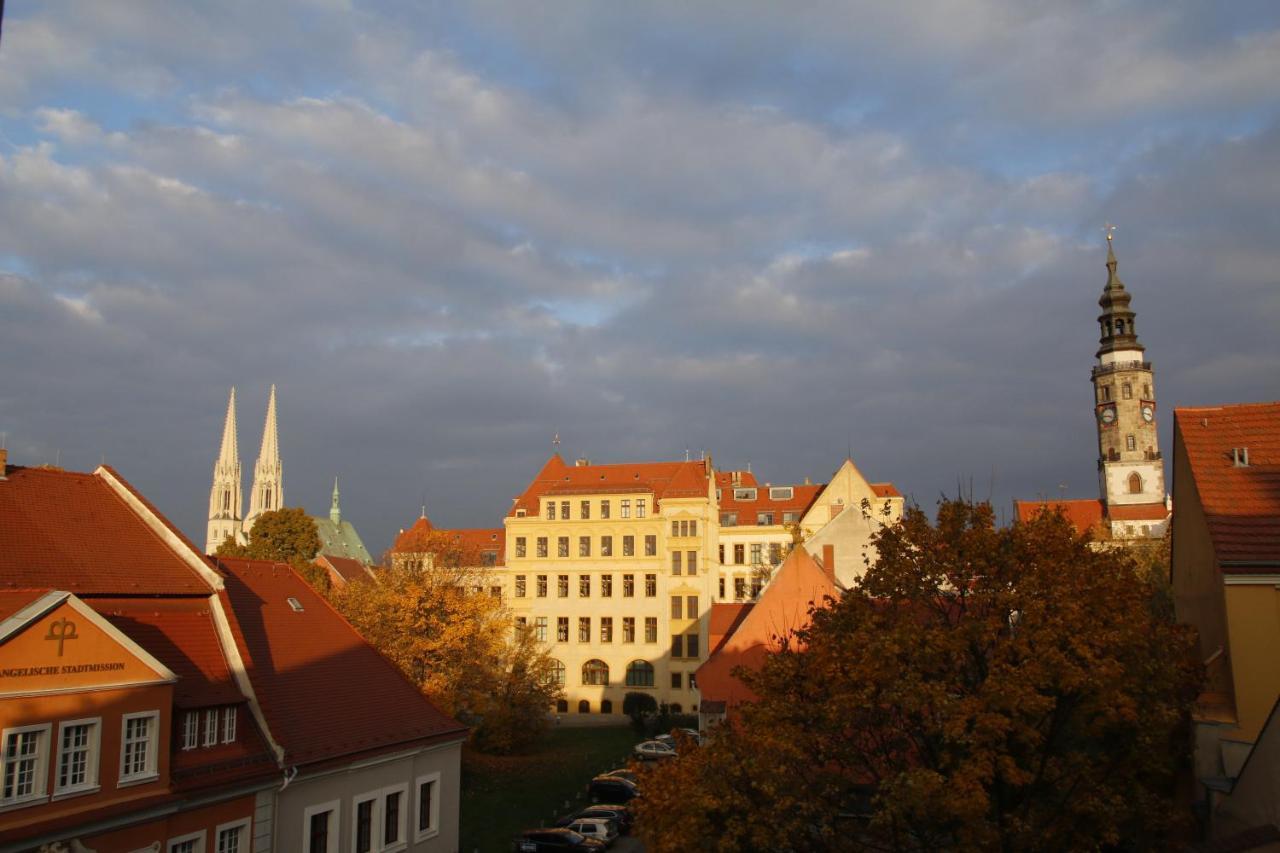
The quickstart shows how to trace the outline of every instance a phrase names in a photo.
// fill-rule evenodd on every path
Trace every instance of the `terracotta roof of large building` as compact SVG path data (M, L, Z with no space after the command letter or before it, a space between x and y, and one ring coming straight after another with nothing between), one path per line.
M286 564L248 560L219 560L226 582L225 596L236 616L232 629L259 702L273 736L284 749L286 764L310 764L404 746L464 738L467 729L433 705L396 667L363 640L356 630Z
M1237 572L1251 564L1280 565L1280 401L1197 408L1175 409L1175 429L1189 460L1195 488L1203 508L1217 559ZM1248 449L1248 464L1239 464L1233 451Z
M795 513L797 522L814 502L827 484L784 485L780 486L760 486L740 484L720 487L719 511L722 517L727 513L735 514L740 525L756 525L758 513L766 512L775 514L774 524L783 524L782 514L786 512ZM735 490L754 487L756 496L755 500L739 499L735 496ZM775 493L782 496L788 492L790 496L774 497Z
M349 583L372 579L368 565L356 559L323 554L318 554L314 560L315 564L336 575L342 583Z
M526 489L515 501L509 515L514 516L522 509L526 515L536 515L539 510L539 499L545 495L564 496L607 493L646 492L653 494L655 511L660 501L666 498L699 497L707 494L707 479L710 464L709 460L607 464L568 464L557 454L553 454Z
M1102 523L1105 512L1103 501L1096 499L1073 499L1071 500L1035 501L1014 501L1016 520L1023 522L1030 521L1042 512L1052 512L1061 510L1067 521L1074 527L1078 534L1086 533Z
M1113 521L1162 521L1169 517L1171 510L1162 502L1134 504L1120 504L1110 505L1107 510L1107 517Z
M191 544L116 473L105 467L92 474L51 469L10 466L0 484L0 584L11 588L36 587L64 589L80 595L92 594L139 595L210 595L210 586L138 516L104 478L104 473L114 477L183 542Z
M727 702L730 707L737 702L758 698L732 674L735 667L760 668L769 652L778 648L778 639L809 625L811 606L823 606L827 597L838 598L839 592L832 578L808 553L802 545L792 550L752 607L744 613L734 629L695 673L698 687L703 700ZM732 611L723 610L718 619L728 619Z
M423 540L429 536L450 537L466 549L474 550L482 554L492 554L490 565L505 565L505 545L506 533L505 528L486 528L448 529L435 527L427 516L423 513L410 528L402 530L395 540L392 550L397 553L421 553Z

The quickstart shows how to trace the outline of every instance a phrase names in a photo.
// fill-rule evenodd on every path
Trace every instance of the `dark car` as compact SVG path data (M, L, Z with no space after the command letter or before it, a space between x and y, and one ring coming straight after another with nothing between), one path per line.
M593 803L611 802L616 803L626 803L640 795L638 786L634 783L620 777L604 776L598 776L592 780L588 786L588 795Z
M622 778L634 783L638 784L638 777L635 772L627 768L617 768L598 775L602 776Z
M627 806L618 804L607 804L603 803L586 807L572 814L561 819L557 822L557 826L567 826L578 818L597 817L614 820L617 824L622 834L630 834L635 817Z
M607 846L604 842L590 838L564 828L545 828L526 831L516 838L512 848L515 853L547 853L563 851L589 851L593 852L605 850Z

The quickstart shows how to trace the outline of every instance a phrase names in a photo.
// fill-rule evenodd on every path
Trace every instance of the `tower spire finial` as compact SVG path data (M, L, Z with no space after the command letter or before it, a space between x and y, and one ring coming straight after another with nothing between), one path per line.
M214 466L209 506L209 517L205 552L212 554L227 536L238 538L241 533L241 472L238 454L235 387L231 387L219 454Z
M340 525L341 521L341 516L339 499L340 495L338 483L338 476L335 475L334 486L331 499L331 506L329 515L331 522L335 525Z
M282 473L282 465L279 452L276 398L276 386L271 384L260 452L254 471L254 481L250 496L250 509L244 520L246 534L250 531L258 516L264 512L277 510L284 507Z

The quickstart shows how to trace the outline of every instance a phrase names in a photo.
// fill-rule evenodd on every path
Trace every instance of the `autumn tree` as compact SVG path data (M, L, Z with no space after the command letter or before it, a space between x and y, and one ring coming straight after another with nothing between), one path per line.
M1164 849L1181 818L1174 796L1174 780L1189 754L1189 709L1200 678L1190 632L1153 609L1151 575L1121 549L1095 550L1058 514L997 530L989 505L949 500L940 505L935 525L916 507L874 537L879 560L840 601L815 609L810 627L784 640L759 671L737 673L758 696L701 749L687 750L647 778L638 823L650 851L751 849L915 851L986 850Z
M329 574L312 562L322 546L314 520L300 506L265 512L258 516L249 534L249 542L242 545L229 536L217 547L216 556L223 557L272 560L289 563L317 590L327 595L332 587Z
M349 584L332 592L333 603L371 643L390 659L441 708L473 726L473 740L477 747L498 752L512 751L539 738L549 725L547 710L560 695L549 656L533 637L513 631L513 619L499 598L488 594L488 571L476 566L446 566L439 560L429 570L405 561L380 570L378 583Z

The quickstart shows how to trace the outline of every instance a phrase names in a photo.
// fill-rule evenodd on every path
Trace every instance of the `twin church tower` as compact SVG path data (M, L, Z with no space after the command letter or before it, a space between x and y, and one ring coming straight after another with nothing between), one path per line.
M231 389L219 456L215 463L210 498L206 553L213 553L228 536L240 543L246 542L253 524L261 513L282 509L283 505L282 465L279 453L275 388L272 384L270 392L260 452L255 467L248 514L242 514L242 481L237 438L235 388Z

